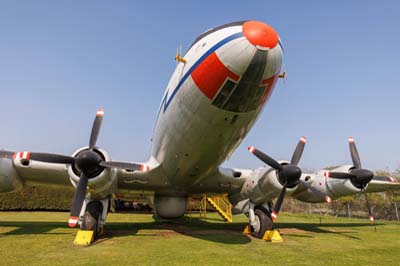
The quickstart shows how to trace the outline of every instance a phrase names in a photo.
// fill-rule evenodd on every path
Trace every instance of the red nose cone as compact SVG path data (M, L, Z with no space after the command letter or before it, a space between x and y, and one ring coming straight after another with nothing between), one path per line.
M273 48L278 44L279 40L278 35L274 29L268 25L264 23L256 21L248 21L243 24L243 33L244 35L250 43L260 48L268 49L269 48Z

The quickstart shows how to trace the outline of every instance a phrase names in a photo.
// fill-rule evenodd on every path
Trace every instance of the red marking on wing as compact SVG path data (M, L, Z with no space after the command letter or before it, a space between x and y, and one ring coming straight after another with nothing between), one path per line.
M146 172L150 171L150 166L145 164L141 165L141 170L142 172Z
M196 69L191 74L192 78L197 86L209 99L213 99L225 81L228 77L235 81L239 80L239 76L231 71L225 66L214 52L210 55L202 62L198 65Z

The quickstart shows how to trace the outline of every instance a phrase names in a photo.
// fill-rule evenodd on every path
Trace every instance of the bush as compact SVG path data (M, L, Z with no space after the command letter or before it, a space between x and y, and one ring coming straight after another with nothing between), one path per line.
M51 187L38 186L34 187L26 187L21 190L17 192L8 193L4 194L0 194L0 210L46 210L69 211L71 206L74 190L72 187Z

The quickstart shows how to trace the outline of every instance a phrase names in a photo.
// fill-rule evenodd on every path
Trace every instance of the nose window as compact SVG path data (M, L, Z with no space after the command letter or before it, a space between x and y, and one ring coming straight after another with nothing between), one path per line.
M254 110L257 108L262 96L266 90L266 86L264 84L260 85L263 73L266 66L267 56L266 52L264 51L257 50L245 72L237 84L229 80L227 80L216 97L213 102L214 105L225 110L236 112L246 112Z
M236 84L232 81L228 79L227 79L220 92L217 96L212 103L214 105L220 108L222 108L224 105L229 96L233 90Z

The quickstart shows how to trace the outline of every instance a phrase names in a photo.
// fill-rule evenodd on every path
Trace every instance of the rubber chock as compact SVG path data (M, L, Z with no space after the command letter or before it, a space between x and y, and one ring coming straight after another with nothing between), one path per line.
M93 243L94 241L94 231L88 230L78 230L78 232L73 243L78 246L87 246Z
M263 238L265 241L276 242L283 242L283 240L278 230L273 230L271 231L267 230L264 235Z

